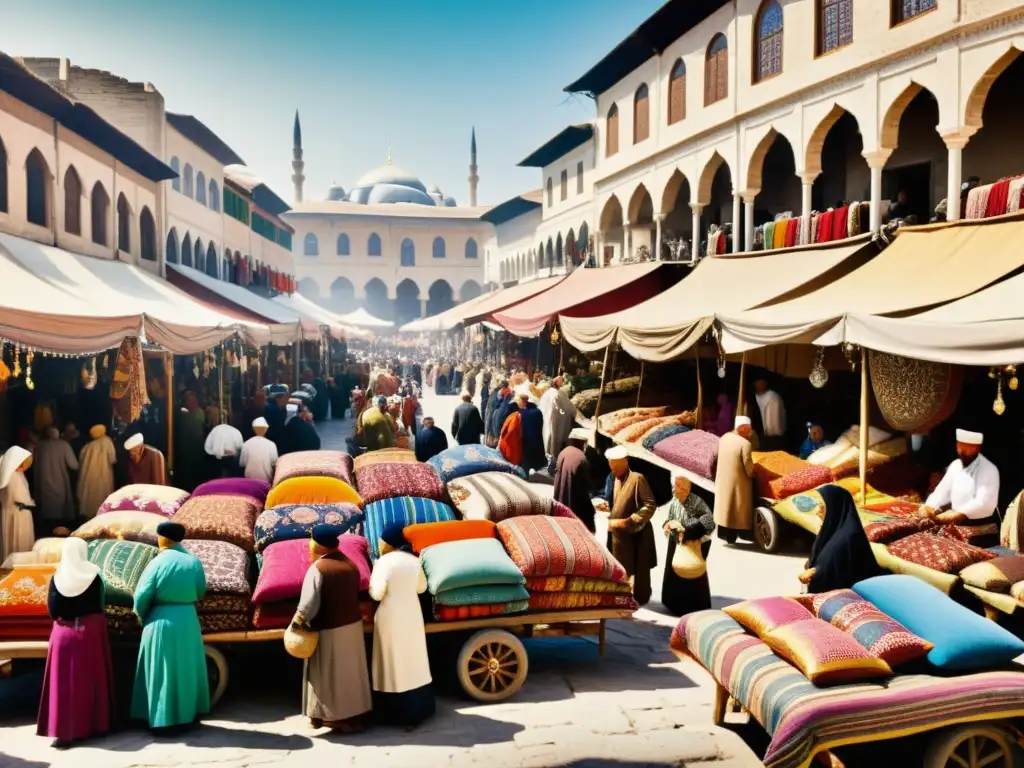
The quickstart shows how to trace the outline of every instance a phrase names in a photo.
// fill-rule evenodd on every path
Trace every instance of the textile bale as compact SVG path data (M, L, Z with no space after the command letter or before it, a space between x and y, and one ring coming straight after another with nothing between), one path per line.
M669 437L655 445L654 453L661 458L707 479L714 479L717 465L719 438L713 434L696 429Z
M0 618L6 619L12 617L24 618L48 616L47 604L49 585L56 566L51 564L19 566L0 578Z
M419 523L427 523L456 520L456 513L449 505L430 499L405 496L406 497L389 498L367 504L365 510L365 535L368 543L371 560L376 560L380 555L379 549L380 537L384 529L390 524L397 523L407 526Z
M131 484L123 487L110 494L100 507L97 514L101 515L109 512L128 511L149 512L170 518L191 495L186 491L168 486L141 484Z
M125 541L97 540L89 543L88 560L99 567L106 589L106 601L107 605L133 606L135 590L145 569L156 556L158 551L156 547L142 543Z
M448 492L453 504L466 519L489 520L497 523L510 518L527 515L550 515L553 500L539 494L530 483L515 475L497 472L487 472L463 477L448 484Z
M186 538L227 542L235 545L247 552L255 552L254 525L262 509L253 499L241 496L203 496L189 499L171 519L186 528Z
M308 539L313 528L320 524L325 524L338 527L340 533L360 533L365 514L356 504L344 503L342 504L291 504L265 509L256 520L254 525L255 547L256 552L262 552L273 543L293 539Z
M135 541L153 545L157 543L157 527L168 519L162 515L150 512L134 511L113 511L95 517L85 523L73 532L73 536L89 541L98 540L116 540Z
M498 535L512 560L525 577L576 576L600 579L615 582L626 582L628 577L624 568L605 547L601 545L579 520L541 516L523 516L502 521L497 527Z
M480 584L440 591L434 597L434 605L476 605L506 603L529 599L529 594L523 585L516 584Z
M409 449L392 448L370 451L353 458L353 473L358 474L362 469L379 464L412 463L417 463L415 452Z
M317 451L304 451L287 454L279 458L276 465L273 485L277 486L287 480L298 477L311 477L315 476L332 477L354 487L353 472L353 458L346 453L339 451L319 450Z
M505 615L512 615L526 612L530 608L528 599L507 603L500 603L481 605L476 604L455 606L439 605L434 606L434 619L439 622L456 621Z
M639 606L631 594L626 594L591 592L573 592L543 592L531 593L529 597L529 607L531 611L549 611L591 609L623 609L633 611L639 610Z
M869 355L869 368L874 395L884 419L894 429L910 433L925 433L952 416L958 402L963 380L963 367L914 359L870 350Z
M500 472L513 474L525 479L525 473L520 467L509 462L497 449L478 444L451 447L431 458L428 462L436 471L445 484L462 477L487 472Z
M244 496L252 499L262 507L265 503L270 489L270 484L263 480L252 478L219 478L202 484L195 489L192 494L193 497L216 495L233 495Z
M203 635L225 632L237 632L247 630L249 621L247 613L200 613L198 617L200 630Z
M407 496L444 501L447 497L444 485L434 468L428 464L400 463L396 464L375 464L356 471L357 484L365 505L384 499Z
M608 593L629 594L631 589L628 581L614 581L597 578L576 576L540 576L540 577L527 577L526 588L531 592L585 592Z
M663 440L669 437L689 431L691 427L676 425L661 425L646 433L640 441L642 446L645 450L653 452L655 446Z
M298 599L274 603L267 603L256 605L253 614L253 625L256 629L265 630L286 628L291 622L298 607Z
M293 477L275 485L267 496L266 507L270 508L289 505L341 504L346 503L360 505L364 502L353 487L346 482L335 477L321 476L304 477Z

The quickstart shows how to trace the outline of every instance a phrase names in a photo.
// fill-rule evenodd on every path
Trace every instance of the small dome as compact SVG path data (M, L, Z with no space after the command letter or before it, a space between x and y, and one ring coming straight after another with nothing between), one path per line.
M368 187L383 184L407 187L426 193L426 188L421 180L410 173L394 165L385 165L374 169L363 175L357 183L356 187Z
M348 195L340 185L333 185L329 190L327 199L330 201L344 201Z
M409 203L432 206L437 204L426 193L419 189L393 184L382 184L378 183L371 188L366 189L365 204L374 204ZM357 191L363 192L363 188Z
M455 199L450 196L444 197L444 206L449 207L457 207L457 203Z

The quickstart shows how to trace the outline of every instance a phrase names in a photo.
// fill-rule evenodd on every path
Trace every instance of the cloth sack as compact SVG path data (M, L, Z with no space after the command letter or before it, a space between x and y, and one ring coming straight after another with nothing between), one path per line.
M698 540L678 542L674 552L671 566L676 575L683 579L691 580L700 578L706 574L706 564L701 551L701 542Z

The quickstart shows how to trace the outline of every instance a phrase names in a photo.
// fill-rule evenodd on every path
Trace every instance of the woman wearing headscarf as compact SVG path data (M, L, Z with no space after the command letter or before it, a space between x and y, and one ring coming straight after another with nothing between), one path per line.
M374 565L369 586L370 596L380 604L374 618L374 638L372 666L374 709L387 724L413 728L434 714L435 704L423 618L418 597L427 590L427 582L419 562L403 536L403 522L387 526L382 533L380 545L381 556Z
M71 537L64 540L61 560L49 585L48 612L54 622L50 636L37 723L37 735L54 738L52 747L66 749L74 742L107 733L111 725L113 671L104 606L105 589L98 567L87 560L88 546L84 539Z
M822 593L837 589L851 588L857 582L882 574L883 570L878 564L869 542L852 496L848 491L837 485L827 485L818 489L826 509L821 528L813 545L807 568L800 576L800 581L807 584L809 593Z
M711 549L711 535L715 528L713 511L704 500L692 492L692 485L689 479L680 474L674 477L673 497L669 505L668 518L663 528L668 538L668 546L662 586L662 603L673 615L680 616L693 612L712 608L710 587L707 573L697 579L683 579L673 570L672 562L677 546L682 546L685 542L700 541L702 557L706 560Z
M107 435L106 427L100 423L89 430L90 442L82 449L80 457L80 468L77 487L80 517L89 519L95 516L100 506L114 490L114 467L117 462L116 448L113 442Z
M9 449L0 461L0 563L14 553L31 551L35 541L33 511L35 506L25 473L32 464L32 454L24 448L16 446Z

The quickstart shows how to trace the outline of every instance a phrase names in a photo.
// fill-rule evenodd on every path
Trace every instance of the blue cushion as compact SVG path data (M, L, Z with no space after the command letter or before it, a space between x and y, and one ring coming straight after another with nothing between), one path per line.
M926 658L939 669L964 671L985 669L1004 665L1024 652L1024 642L995 623L958 604L938 589L910 575L886 575L864 580L854 585L854 591L918 636L935 645Z
M498 604L529 600L530 595L524 586L519 585L504 584L500 585L480 585L446 590L434 595L435 604L450 606L461 606Z
M380 556L379 545L381 534L389 524L400 523L404 527L413 524L455 520L457 516L451 507L441 502L417 497L402 496L384 499L365 505L365 535L369 543L370 558L373 562Z
M525 577L506 552L502 544L496 539L476 539L441 543L425 548L421 554L421 563L428 582L429 592L434 595L453 589L486 585L525 585Z
M526 478L525 472L520 467L509 462L497 449L478 444L456 446L445 450L428 460L429 464L434 467L445 484L459 478L483 472L504 472Z

